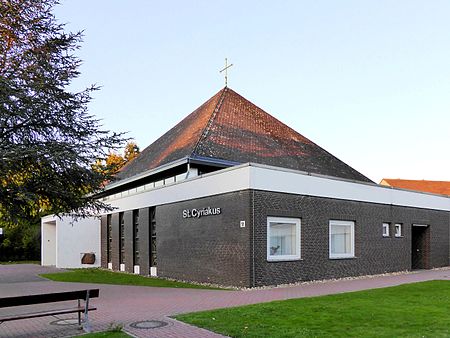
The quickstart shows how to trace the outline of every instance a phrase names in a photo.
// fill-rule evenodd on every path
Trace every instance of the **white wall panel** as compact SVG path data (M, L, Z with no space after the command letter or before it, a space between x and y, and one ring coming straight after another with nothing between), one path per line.
M314 176L293 171L252 165L250 175L250 187L254 189L322 197L359 201L374 203L397 205L450 211L450 198L436 195L402 190L378 185L359 183L319 176Z
M71 217L63 217L62 219L56 218L57 237L56 266L62 268L98 267L101 263L100 234L100 220L97 218L92 218L80 219L75 222ZM94 265L82 265L81 262L82 253L89 253L91 252L95 253L96 261Z
M176 183L168 185L149 191L143 192L128 196L123 197L119 199L108 201L111 205L117 208L114 212L118 212L126 210L136 209L145 207L170 203L203 197L246 189L249 187L249 180L250 166L240 166L234 168L226 169L220 172L213 173Z
M254 189L322 197L359 201L373 203L388 204L450 211L450 198L436 195L402 190L373 184L367 184L321 176L311 175L301 172L285 169L255 164L238 166L162 187L109 201L116 208L116 212L176 202L246 189Z

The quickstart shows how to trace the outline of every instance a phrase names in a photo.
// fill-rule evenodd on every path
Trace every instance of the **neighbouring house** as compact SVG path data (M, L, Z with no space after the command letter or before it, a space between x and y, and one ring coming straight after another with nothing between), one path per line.
M436 194L445 195L450 195L450 181L441 181L419 180L395 179L383 178L379 184L386 186L390 186L396 188L418 191Z
M148 147L120 171L115 182L110 183L97 197L115 207L113 212L77 222L67 217L46 216L42 221L42 263L64 267L85 266L80 259L87 253L95 253L95 265L114 270L200 282L249 287L313 280L447 266L449 261L450 198L421 192L406 191L376 184L362 174L230 89L225 87Z

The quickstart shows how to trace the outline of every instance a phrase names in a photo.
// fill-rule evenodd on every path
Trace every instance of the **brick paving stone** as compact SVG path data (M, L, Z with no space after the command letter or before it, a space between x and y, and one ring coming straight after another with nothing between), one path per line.
M344 280L317 282L292 286L251 290L233 291L188 289L162 288L55 282L45 280L33 281L29 278L25 281L12 283L0 282L0 297L45 292L52 292L92 288L100 288L100 297L91 301L99 309L90 313L91 322L94 331L106 330L113 324L123 325L126 331L137 337L172 337L195 338L224 337L217 334L179 322L168 317L182 313L237 306L279 300L315 296L384 287L429 280L441 279L450 280L450 268L442 269L417 271L408 273ZM75 326L58 326L49 324L58 319L50 317L44 317L3 323L0 327L0 337L61 337L77 335L83 333ZM146 320L158 320L169 322L169 326L153 329L137 329L130 326L131 323ZM24 276L26 267L20 265L18 275ZM30 271L51 271L44 268L30 267ZM57 318L76 318L76 315L65 315ZM4 268L0 265L0 281L3 277ZM14 274L9 270L10 277ZM4 308L0 313L6 313Z

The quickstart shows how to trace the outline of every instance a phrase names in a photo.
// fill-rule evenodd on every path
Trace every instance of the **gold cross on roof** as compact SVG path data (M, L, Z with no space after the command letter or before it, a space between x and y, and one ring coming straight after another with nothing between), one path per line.
M232 64L228 65L228 62L226 57L225 60L225 67L221 70L219 71L220 73L225 72L225 87L227 87L228 73L228 68L229 68L234 65Z

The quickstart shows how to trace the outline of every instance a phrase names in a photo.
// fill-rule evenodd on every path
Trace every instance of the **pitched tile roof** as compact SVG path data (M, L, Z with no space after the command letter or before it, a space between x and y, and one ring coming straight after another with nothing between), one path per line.
M225 87L148 147L144 149L138 157L123 168L118 174L119 179L128 178L143 172L185 157L197 157L218 159L241 163L253 162L360 181L373 182L368 178L335 157L308 139L295 131L238 94L230 88Z
M418 180L394 179L383 178L380 183L382 185L392 186L392 187L418 191L446 195L450 195L450 181L440 181Z

